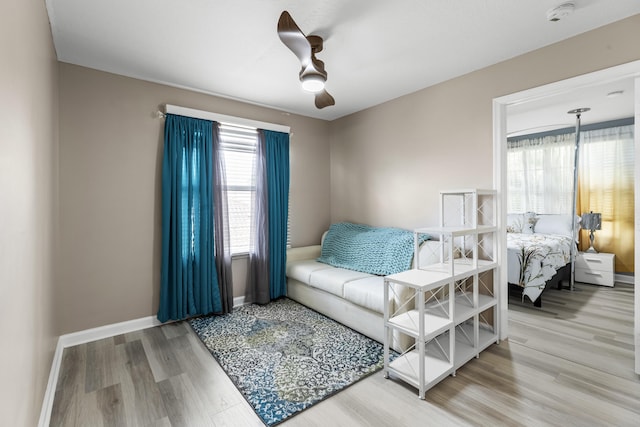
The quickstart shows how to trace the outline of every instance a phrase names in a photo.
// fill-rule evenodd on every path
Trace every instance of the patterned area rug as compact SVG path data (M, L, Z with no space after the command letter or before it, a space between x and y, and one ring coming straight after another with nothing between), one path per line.
M326 398L383 367L383 348L381 344L289 299L281 299L265 305L247 305L236 308L232 313L222 316L210 316L189 320L191 326L234 383L267 426L272 426Z

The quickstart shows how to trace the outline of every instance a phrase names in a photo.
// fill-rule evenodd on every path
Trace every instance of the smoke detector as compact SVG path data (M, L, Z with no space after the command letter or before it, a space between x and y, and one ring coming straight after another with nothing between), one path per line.
M568 16L574 11L575 7L574 3L568 2L560 5L547 11L547 19L551 22L556 22Z

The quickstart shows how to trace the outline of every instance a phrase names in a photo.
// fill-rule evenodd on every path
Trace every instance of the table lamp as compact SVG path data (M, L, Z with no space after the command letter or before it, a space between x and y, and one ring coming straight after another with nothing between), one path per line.
M597 253L594 247L594 236L595 230L601 230L601 213L594 213L591 211L588 213L583 213L581 217L581 228L586 230L590 230L589 236L590 240L590 247L584 252L593 253Z

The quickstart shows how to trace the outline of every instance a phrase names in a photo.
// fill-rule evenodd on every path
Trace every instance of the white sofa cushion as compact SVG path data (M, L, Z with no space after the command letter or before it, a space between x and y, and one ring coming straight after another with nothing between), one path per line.
M341 268L337 268L328 266L330 268L316 270L312 272L308 283L309 285L341 297L343 297L343 287L345 283L355 280L373 276L369 274Z
M379 313L384 313L384 278L381 276L373 276L348 282L344 284L343 298L355 304Z
M326 264L313 260L307 259L309 260L303 260L293 261L287 262L286 267L286 276L295 279L306 284L309 284L311 274L315 271L326 269L334 268Z

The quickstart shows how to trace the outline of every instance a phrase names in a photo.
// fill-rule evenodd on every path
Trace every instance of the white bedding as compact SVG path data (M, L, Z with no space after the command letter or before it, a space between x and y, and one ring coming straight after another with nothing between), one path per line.
M558 269L570 262L571 254L571 238L563 235L532 233L534 234L507 233L507 243L508 253L507 257L508 267L508 282L523 287L523 296L528 296L532 302L536 300L544 289L547 281L554 276Z

